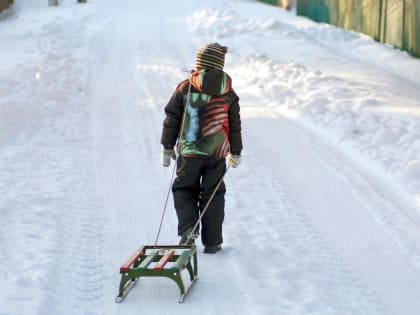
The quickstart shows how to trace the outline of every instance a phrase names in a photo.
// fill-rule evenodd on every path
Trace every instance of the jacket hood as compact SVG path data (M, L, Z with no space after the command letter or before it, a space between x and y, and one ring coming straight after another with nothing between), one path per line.
M228 74L221 70L215 69L200 69L191 73L190 81L193 86L201 93L208 94L216 96L223 95L227 93L231 90L231 79Z

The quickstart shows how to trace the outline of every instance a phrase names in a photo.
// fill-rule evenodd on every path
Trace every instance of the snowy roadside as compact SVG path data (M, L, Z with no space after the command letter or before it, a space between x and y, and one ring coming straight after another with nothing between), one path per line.
M87 70L82 58L86 53L86 37L89 14L85 15L77 6L64 6L57 9L39 5L34 8L21 8L18 1L16 11L19 17L9 19L0 23L0 30L6 30L3 34L5 40L1 46L5 57L0 67L0 74L2 78L0 82L0 145L23 141L28 137L43 129L42 125L50 125L55 117L62 115L72 107L78 107L87 77ZM11 56L10 51L17 51Z
M85 86L89 75L84 58L87 52L86 43L92 31L89 27L90 13L89 9L78 7L76 2L64 2L60 8L48 8L43 1L17 1L14 15L0 23L0 52L4 57L0 66L0 191L2 196L0 200L0 240L1 244L0 263L1 289L5 293L0 300L2 314L51 314L55 312L48 305L61 305L70 309L75 305L67 305L70 297L92 300L90 291L83 281L100 282L94 275L84 275L84 263L100 267L91 252L101 250L101 232L95 229L96 224L101 224L101 214L89 164L88 113L85 98ZM62 273L72 274L74 281L69 281ZM78 305L83 309L87 308L82 300ZM95 297L99 290L92 289Z

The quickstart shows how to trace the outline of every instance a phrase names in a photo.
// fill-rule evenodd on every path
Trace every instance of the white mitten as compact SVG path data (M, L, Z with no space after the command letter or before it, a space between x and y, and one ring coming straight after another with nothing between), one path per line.
M165 149L162 151L161 158L161 162L164 167L166 167L170 166L171 160L171 159L175 160L176 159L176 155L174 150L172 149Z

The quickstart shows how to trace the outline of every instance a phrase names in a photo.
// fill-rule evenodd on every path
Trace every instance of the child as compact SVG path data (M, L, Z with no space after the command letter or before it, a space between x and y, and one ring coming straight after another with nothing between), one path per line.
M180 244L193 243L198 231L192 231L215 189L226 171L226 156L231 167L236 167L240 164L242 147L240 109L238 102L239 98L231 87L231 78L223 71L225 56L227 48L217 43L213 43L200 48L196 58L196 70L191 72L190 78L180 83L165 108L166 116L163 125L161 140L163 146L162 159L163 166L169 166L171 158L175 159L174 147L179 136L178 145L177 176L173 184L172 189L178 220L178 234L181 238ZM226 191L224 182L222 181L201 220L201 237L205 253L215 253L221 250L222 239L222 226L224 218L224 196Z

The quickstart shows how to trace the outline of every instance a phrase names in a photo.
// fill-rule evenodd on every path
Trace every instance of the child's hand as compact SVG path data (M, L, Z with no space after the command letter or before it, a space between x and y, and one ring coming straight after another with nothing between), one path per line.
M174 150L172 149L165 149L162 151L161 158L161 162L164 167L166 167L170 166L171 160L171 159L175 160L176 159L176 155Z
M235 155L229 154L228 159L228 164L234 168L238 167L240 165L241 161L241 155Z

